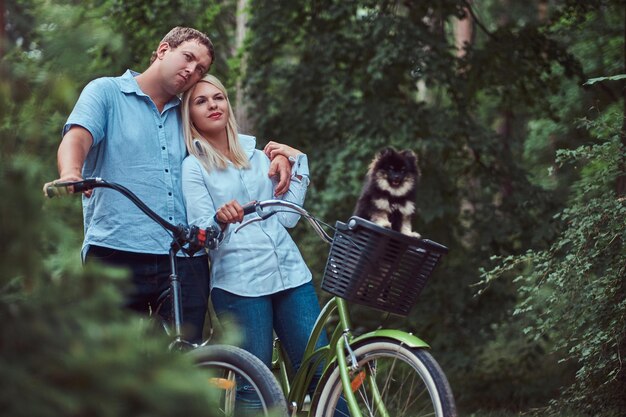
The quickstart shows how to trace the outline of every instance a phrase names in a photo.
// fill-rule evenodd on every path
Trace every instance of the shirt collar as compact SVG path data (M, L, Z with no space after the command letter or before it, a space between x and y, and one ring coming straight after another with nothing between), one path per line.
M239 140L241 144L244 151L248 157L248 159L251 159L254 153L256 146L256 138L253 136L246 135L242 134L239 134Z
M136 94L139 96L150 97L142 91L137 82L135 77L141 74L128 68L125 73L119 78L119 83L120 89L122 93L131 94ZM166 104L163 111L167 110L172 107L178 106L181 102L180 98L176 96L171 99Z

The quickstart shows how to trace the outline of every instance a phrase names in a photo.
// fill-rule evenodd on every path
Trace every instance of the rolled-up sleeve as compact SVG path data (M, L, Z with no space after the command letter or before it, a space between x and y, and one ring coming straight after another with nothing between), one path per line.
M98 144L104 137L106 132L107 126L108 109L111 105L108 101L108 94L111 89L119 89L112 80L101 78L92 81L88 84L84 88L62 131L63 137L71 127L78 125L88 130L93 138L93 145Z
M290 187L286 193L280 197L281 200L288 201L303 206L310 181L309 174L308 157L304 154L299 154L292 168ZM282 211L278 213L280 223L285 227L295 227L300 218L299 214L287 211Z

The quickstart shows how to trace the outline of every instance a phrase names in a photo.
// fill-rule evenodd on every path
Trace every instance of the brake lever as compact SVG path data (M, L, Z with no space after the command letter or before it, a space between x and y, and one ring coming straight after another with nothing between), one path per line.
M277 213L277 211L272 211L264 213L262 212L260 208L257 208L257 214L259 214L259 217L256 217L248 220L244 222L239 226L235 229L234 233L237 233L238 231L252 223L256 222L263 221Z

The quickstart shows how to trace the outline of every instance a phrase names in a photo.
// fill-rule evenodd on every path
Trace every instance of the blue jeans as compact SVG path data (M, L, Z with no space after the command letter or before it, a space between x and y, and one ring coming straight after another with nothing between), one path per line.
M240 347L248 351L256 356L270 368L271 365L274 331L279 338L295 371L299 369L308 340L320 311L319 303L312 282L300 286L269 295L257 297L249 297L239 296L215 287L211 293L211 299L217 316L224 327L228 328L229 324L233 324L243 333L243 339ZM320 347L328 344L327 335L323 332L315 347Z
M169 287L170 263L168 255L159 255L128 252L94 245L90 245L89 249L86 255L86 262L98 261L107 265L128 268L131 273L132 286L125 296L124 306L132 310L142 313L147 313L157 305L157 300L161 293ZM185 339L193 343L200 343L206 314L208 306L209 282L208 256L177 258L178 277L181 284L183 328ZM169 320L171 306L166 301L159 313L164 319Z
M245 297L236 295L215 287L211 292L211 298L215 312L222 325L228 328L229 324L235 324L244 335L240 346L262 360L267 366L271 368L274 329L295 371L300 368L307 342L320 312L319 304L312 281L300 286L269 295L257 297ZM237 416L246 416L246 410L259 408L257 397L250 393L251 387L244 387L238 390ZM313 394L313 390L321 377L324 364L320 364L316 371L309 387L309 394ZM336 416L349 416L347 405L342 395L337 406ZM316 344L316 349L329 343L325 332L323 330Z
M242 332L243 337L240 346L256 356L271 369L271 364L273 344L273 330L278 336L292 366L296 372L301 365L304 353L308 340L320 311L319 303L311 281L300 286L269 295L256 297L243 297L215 287L211 292L211 298L217 317L225 328L234 328L233 325ZM315 347L320 347L328 344L327 335L323 331ZM322 366L319 366L311 386L314 387L321 376Z

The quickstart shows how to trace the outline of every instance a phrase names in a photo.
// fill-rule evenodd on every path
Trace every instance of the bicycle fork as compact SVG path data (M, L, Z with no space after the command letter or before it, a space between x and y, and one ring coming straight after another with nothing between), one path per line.
M337 361L341 380L346 401L352 417L360 417L362 416L357 403L355 392L358 391L366 380L371 393L376 411L376 415L383 417L391 417L386 408L376 382L375 370L369 369L360 369L356 355L350 345L350 324L347 318L347 308L344 301L340 299L337 302L341 324L344 329L342 336L337 341L336 345ZM346 352L349 358L350 364L346 359ZM351 375L354 377L352 380Z
M173 346L182 342L182 331L181 286L177 273L176 257L175 255L177 251L173 246L170 250L170 259L171 273L170 277L171 301L171 316L173 320L174 332L174 340L172 344Z

